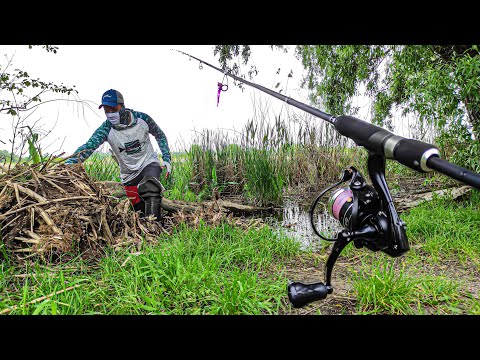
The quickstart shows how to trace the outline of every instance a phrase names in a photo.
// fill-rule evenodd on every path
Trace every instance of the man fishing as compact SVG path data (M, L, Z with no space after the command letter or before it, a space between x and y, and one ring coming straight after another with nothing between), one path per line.
M167 139L164 133L152 118L148 115L125 107L123 95L117 90L109 89L102 96L102 101L99 109L103 107L107 120L100 125L86 143L77 148L73 156L66 160L65 164L72 164L85 161L96 149L107 140L117 160L120 170L120 178L135 211L140 211L142 216L155 215L159 221L161 217L161 206L162 186L159 180L162 170L166 169L165 177L168 177L171 171L171 155ZM161 152L163 162L162 167L148 135L153 135L157 142Z

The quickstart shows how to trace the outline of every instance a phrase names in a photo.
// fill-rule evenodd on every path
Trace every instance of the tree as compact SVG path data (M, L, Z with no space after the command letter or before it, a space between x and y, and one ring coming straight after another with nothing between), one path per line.
M11 115L13 123L12 129L13 129L12 137L9 141L11 142L11 159L16 158L12 155L15 153L21 158L27 141L30 153L32 153L32 147L38 146L40 140L38 131L34 125L30 126L26 125L26 120L36 107L47 102L42 100L43 96L48 93L54 93L71 95L75 95L79 92L74 87L69 87L62 84L58 85L51 82L45 82L38 79L31 78L29 74L25 71L17 69L11 71L12 63L12 59L7 59L7 63L3 68L0 63L0 114ZM56 54L58 49L54 46L46 45L41 47L48 52ZM33 49L32 44L28 48ZM1 140L5 145L5 141Z
M416 114L421 122L433 124L439 128L445 127L452 123L470 124L476 139L480 139L480 57L478 45L298 45L295 49L295 55L302 63L307 73L301 85L309 90L311 102L325 111L335 115L356 115L359 109L352 106L354 96L363 95L369 96L372 101L373 114L372 123L388 126L394 110L401 110L403 115L410 113ZM234 55L241 55L245 66L251 54L249 45L217 45L213 53L218 56L223 69L227 68ZM231 68L238 73L238 63ZM272 45L272 49L285 46Z
M214 55L218 55L220 64L223 70L228 70L232 74L243 78L247 77L242 72L242 67L247 65L251 56L251 45L214 45ZM248 72L248 78L251 80L257 74L257 70L255 66L251 66ZM273 49L280 49L286 52L288 47L281 45L269 45ZM234 84L243 90L243 84L234 80ZM235 57L239 58L240 65L233 58ZM232 66L229 66L230 62Z
M35 106L41 104L42 100L40 96L48 92L59 93L65 93L69 95L72 93L77 93L75 86L71 87L44 82L39 79L32 79L26 71L15 69L13 73L7 73L8 69L12 66L12 59L10 59L4 69L0 66L0 92L5 90L9 93L10 97L5 99L0 98L0 113L6 113L15 116L22 112L29 111ZM46 45L42 47L48 52L57 53L58 47ZM31 89L34 94L27 94ZM33 46L29 45L30 50Z

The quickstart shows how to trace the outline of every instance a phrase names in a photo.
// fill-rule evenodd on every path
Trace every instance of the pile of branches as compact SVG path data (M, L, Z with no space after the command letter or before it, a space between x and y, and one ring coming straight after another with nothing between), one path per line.
M116 250L133 246L139 249L144 242L153 243L159 241L161 234L171 235L176 225L183 223L195 227L202 221L207 224L214 225L224 222L247 230L253 227L257 228L265 225L262 219L249 217L251 215L272 210L238 204L218 199L201 203L189 203L162 198L163 218L161 222L153 217L143 218L133 209L121 183L105 181L96 181L87 174L83 164L66 165L62 163L38 164L18 164L10 169L0 169L0 261L7 256L17 262L22 263L27 259L53 262L67 260L80 256L85 259L104 257L107 246Z
M157 241L158 235L168 230L152 217L148 218L140 218L139 213L134 212L128 197L119 198L111 195L111 190L100 182L94 181L86 172L83 164L68 165L62 164L49 165L41 164L32 165L20 164L6 173L0 174L0 244L0 258L8 256L20 262L31 257L38 257L50 262L79 255L85 258L102 256L107 245L115 248L130 244L140 244L144 241Z

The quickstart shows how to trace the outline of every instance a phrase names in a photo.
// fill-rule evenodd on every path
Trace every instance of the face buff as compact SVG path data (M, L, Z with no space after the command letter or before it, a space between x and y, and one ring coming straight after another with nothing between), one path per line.
M122 108L119 112L112 113L108 113L106 114L107 118L115 129L120 130L124 129L128 127L129 114L127 110Z
M120 124L120 117L119 112L114 112L116 113L108 113L106 114L107 118L113 126Z

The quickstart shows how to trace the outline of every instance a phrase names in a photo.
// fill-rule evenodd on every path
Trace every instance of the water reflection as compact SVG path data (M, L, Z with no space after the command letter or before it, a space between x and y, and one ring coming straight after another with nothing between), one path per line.
M322 245L322 239L315 233L311 223L310 214L310 206L302 205L295 202L287 202L284 206L283 211L278 213L273 220L278 230L283 232L287 235L297 240L301 243L303 248L307 248L320 249ZM323 236L327 238L335 238L337 233L342 229L340 224L327 210L325 204L319 203L313 215L313 222L318 232Z

